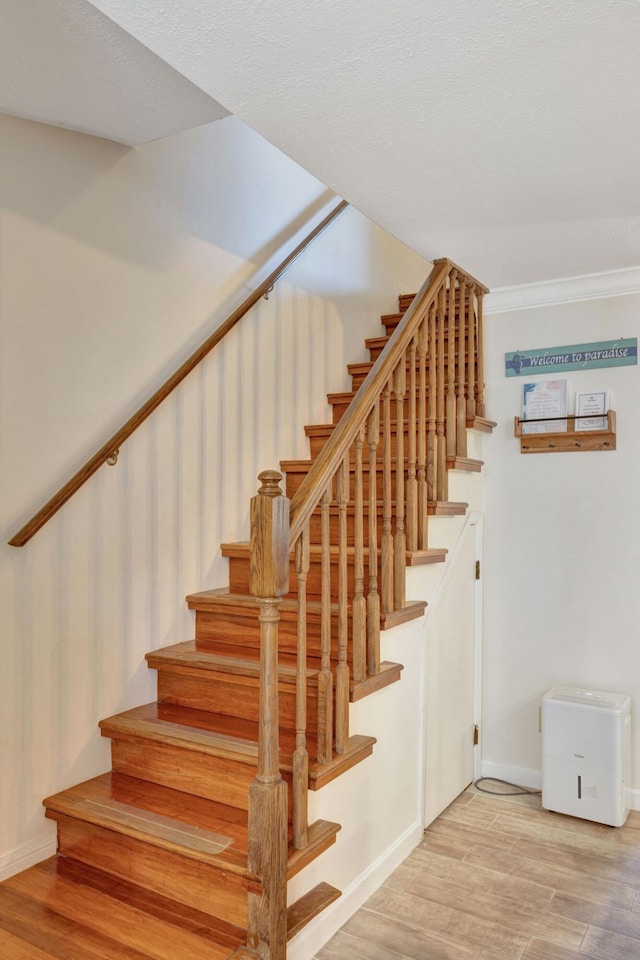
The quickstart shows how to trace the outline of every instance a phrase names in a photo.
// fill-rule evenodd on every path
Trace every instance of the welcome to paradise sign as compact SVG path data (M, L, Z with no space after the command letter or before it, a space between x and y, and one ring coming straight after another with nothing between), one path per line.
M564 371L587 370L595 368L638 364L637 348L637 338L624 338L617 340L564 346L534 350L516 351L505 354L505 373L507 377L527 376Z

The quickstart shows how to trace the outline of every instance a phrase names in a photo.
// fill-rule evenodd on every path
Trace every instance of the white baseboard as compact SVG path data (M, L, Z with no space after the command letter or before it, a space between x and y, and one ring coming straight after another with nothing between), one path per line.
M289 944L287 950L287 960L311 960L322 947L361 906L366 900L406 858L421 840L423 833L420 823L416 821L362 873L345 889L339 899L305 927Z
M51 837L37 839L23 844L11 851L0 856L0 882L56 854L56 839L55 834Z
M629 798L630 808L635 811L640 810L640 789L629 789L628 794Z
M483 759L481 767L482 771L482 776L491 777L508 781L515 784L527 787L531 789L542 789L542 774L541 770L527 768L491 762Z
M542 771L533 769L483 761L482 766L482 776L494 777L533 789L542 789ZM631 810L640 810L640 789L628 789Z

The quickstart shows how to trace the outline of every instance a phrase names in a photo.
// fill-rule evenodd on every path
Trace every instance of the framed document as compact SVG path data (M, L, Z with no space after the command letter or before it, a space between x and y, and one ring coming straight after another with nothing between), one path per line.
M524 383L523 388L523 399L522 434L546 433L551 432L562 432L567 430L567 420L562 418L567 417L567 380L557 380L541 381L534 383Z
M608 396L606 391L586 393L577 393L575 407L575 431L581 431L602 430L607 429Z

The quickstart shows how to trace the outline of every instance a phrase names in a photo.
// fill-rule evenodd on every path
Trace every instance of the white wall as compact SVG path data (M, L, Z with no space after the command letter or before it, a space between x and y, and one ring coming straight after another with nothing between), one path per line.
M522 455L513 433L513 418L521 409L522 379L504 377L504 354L508 351L638 336L640 332L640 294L634 294L489 315L486 322L487 415L499 421L487 460L486 479L483 755L484 771L538 786L541 763L538 706L546 689L559 682L630 693L635 713L633 787L640 791L640 500L637 495L640 472L640 371L637 366L555 374L569 379L570 392L609 389L618 424L617 451Z
M256 473L283 458L308 455L302 425L328 419L325 392L347 387L345 362L365 358L363 338L380 333L378 314L394 309L396 295L418 287L429 265L353 210L347 211L279 285L124 446L116 468L104 467L24 549L8 548L5 541L132 412L252 287L253 278L286 239L331 198L325 187L232 117L131 151L108 142L7 117L0 117L0 324L0 649L0 877L26 865L50 851L54 829L42 816L42 797L109 768L108 743L98 737L98 719L154 698L154 675L145 668L144 652L190 637L193 623L183 601L185 593L225 584L227 563L219 557L219 541L246 538L249 497L256 491ZM416 821L413 807L395 826L399 835ZM399 783L414 759L400 757Z

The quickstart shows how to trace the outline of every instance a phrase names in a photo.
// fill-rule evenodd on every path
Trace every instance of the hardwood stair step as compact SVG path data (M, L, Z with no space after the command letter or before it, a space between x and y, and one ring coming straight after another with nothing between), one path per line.
M60 814L87 823L107 827L112 831L169 851L243 875L248 875L246 869L247 829L246 814L225 805L120 774L111 773L99 776L47 798L44 802L47 818L54 819Z
M465 502L445 501L431 501L428 505L428 516L448 516L446 517L465 515L468 509L469 504Z
M196 640L188 642L203 652L210 651L232 657L240 650L243 656L250 652L253 658L258 659L260 647L259 605L257 599L247 593L241 594L231 593L226 587L187 596L188 607L196 612ZM298 604L296 599L284 599L280 605L279 657L283 656L283 648L292 659L297 651L298 631L297 624ZM307 606L307 663L314 671L320 667L321 641L321 604L309 599ZM423 601L410 601L403 608L381 616L381 628L385 630L422 616L427 604ZM332 604L332 642L331 657L334 664L338 662L338 604ZM352 699L360 699L355 696L356 683L352 680L351 687ZM445 551L428 551L424 553L437 553L444 559ZM348 657L351 664L351 642L348 643Z
M365 346L370 355L370 361L375 362L382 352L389 341L391 334L379 336L365 339ZM448 329L445 325L444 332L444 337L446 343L448 340ZM392 321L394 330L397 325L398 321ZM465 342L468 343L468 332L465 338Z
M467 457L461 457L457 456L453 458L447 458L447 469L464 471L469 472L481 472L484 465L484 461Z
M309 459L281 461L280 467L282 472L286 474L286 495L292 499L313 465L313 461ZM480 472L484 463L480 460L474 460L470 458L457 457L447 461L447 469L460 469ZM376 463L376 498L381 501L383 497L384 466L382 460L382 456L378 456ZM366 501L369 497L369 480L370 474L368 463L364 462L362 476L363 496ZM352 501L355 496L355 471L352 463L349 478L349 496ZM397 459L391 458L392 499L395 497L396 471ZM404 475L406 480L408 463L406 455L404 461Z
M328 906L341 896L341 892L334 887L324 882L317 885L305 894L287 909L287 940L291 939Z
M129 898L126 885L109 878L112 887L99 889L75 877L67 870L58 869L64 858L49 859L5 881L0 888L0 945L7 960L128 960L165 960L206 958L210 960L226 960L245 933L230 923L201 914L171 897L145 896L135 889ZM159 911L158 904L164 904L164 912ZM201 924L194 919L201 916Z
M369 361L363 361L347 365L347 370L352 382L352 388L355 392L364 382L374 365L374 360ZM407 393L409 388L408 380L410 367L409 358L405 365L406 370L407 384ZM456 352L453 356L454 366L457 371L459 361L459 354ZM419 374L419 364L416 360L416 396L418 396L418 386L417 381ZM445 367L449 366L450 358L449 354L445 353L443 360ZM396 404L395 392L391 392L391 398L392 404ZM429 369L429 358L427 358L427 372Z
M248 808L248 792L257 768L258 744L258 724L179 706L154 702L101 721L100 725L103 735L112 739L112 765L115 772L122 773L244 810ZM348 747L344 754L335 754L328 764L317 763L315 742L310 736L306 742L310 758L309 771L309 787L315 790L370 755L376 738L356 734L350 738ZM289 810L291 810L291 777L295 744L295 731L280 729L280 770L287 775L289 790Z
M233 656L214 651L199 650L194 639L146 654L148 666L158 671L157 696L158 701L258 722L260 713L260 660L258 647L237 650ZM296 730L296 657L285 652L280 655L278 675L280 727ZM318 702L317 685L318 669L310 666L306 670L307 692L307 728L309 735L315 737L317 732Z
M377 738L362 735L351 735L345 753L339 754L334 752L331 763L321 765L315 760L309 764L310 789L318 790L371 755Z
M245 737L235 732L240 725L236 719L189 708L154 702L124 712L100 721L99 725L103 735L110 737L133 738L142 738L146 741L178 746L183 749L234 760L238 762L253 765L257 759L257 744L254 739Z
M195 933L209 938L217 945L229 951L234 950L239 942L242 946L246 941L246 932L243 928L199 911L176 900L161 896L136 885L109 875L86 864L62 856L55 859L51 868L57 875L102 892L117 901L129 904L147 915L161 919L168 919L182 930Z
M181 706L153 702L101 721L100 726L103 735L111 739L112 767L115 771L245 810L248 806L248 792L256 774L258 753L258 729L256 723ZM286 731L282 731L281 742L286 739ZM292 752L290 741L285 748Z
M385 661L380 664L380 672L377 674L370 675L361 681L351 681L350 690L350 701L355 702L380 690L400 680L402 670L404 669L404 665L388 661Z
M229 585L233 594L248 593L251 556L249 542L221 544L222 556L229 559ZM307 578L307 596L312 601L321 599L322 587L322 547L312 544L310 548L310 566ZM407 552L406 564L412 566L443 562L446 558L446 550L438 548ZM338 592L339 566L339 548L333 545L329 548L331 588L332 596L336 596ZM355 577L355 547L347 546L347 581L349 596L353 596ZM290 559L289 592L286 596L290 599L297 594L297 577L293 555ZM364 550L364 563L365 589L368 575L368 551Z
M357 391L356 390L333 392L327 394L327 401L332 410L332 417L334 424L338 423L349 407L355 396ZM484 432L492 432L493 428L497 425L494 421L486 420L485 418L469 417L466 421L466 425L467 429L475 429ZM407 397L405 397L404 406L404 419L407 420L409 415L409 403ZM395 397L392 396L392 413L395 419ZM428 384L425 396L429 395Z
M468 418L466 423L467 429L471 429L486 433L492 433L497 426L497 422L483 417L476 416L474 417Z

